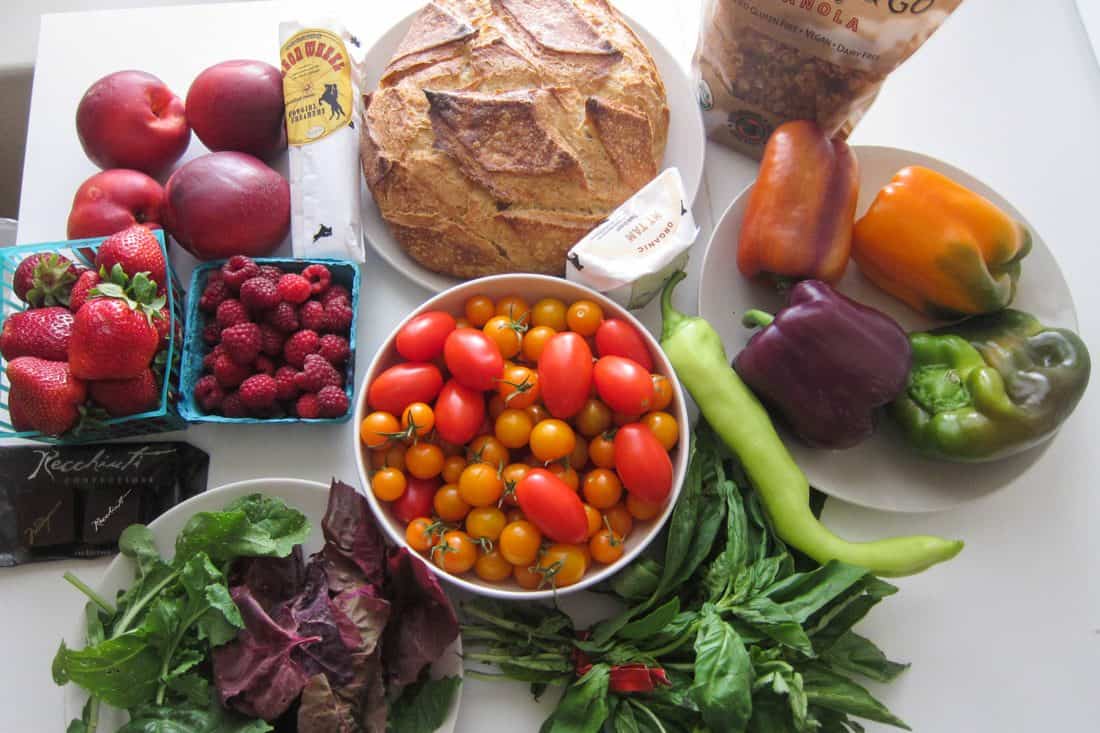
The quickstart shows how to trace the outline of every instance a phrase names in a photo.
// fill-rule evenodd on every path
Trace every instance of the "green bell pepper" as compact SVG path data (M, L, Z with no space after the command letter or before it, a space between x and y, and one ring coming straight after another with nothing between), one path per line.
M955 461L989 461L1017 453L1049 439L1074 410L1088 383L1091 362L1086 346L1076 334L1066 329L1045 328L1034 316L1017 310L1008 309L981 316L929 332L909 334L913 360L906 390L891 405L889 411L910 442L923 453L936 458Z

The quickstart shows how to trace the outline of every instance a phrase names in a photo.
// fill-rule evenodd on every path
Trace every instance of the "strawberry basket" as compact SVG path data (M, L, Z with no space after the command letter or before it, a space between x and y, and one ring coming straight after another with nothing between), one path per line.
M165 294L169 318L167 346L158 353L153 365L160 394L159 402L154 409L121 417L109 417L90 412L74 427L59 436L53 436L34 431L15 429L10 413L9 404L11 385L7 372L7 362L0 355L0 438L12 437L61 444L94 442L185 429L187 424L176 406L182 348L182 289L168 259L163 232L157 229L154 233L165 260L169 286ZM95 253L106 238L92 238L0 248L0 329L8 318L30 308L15 294L14 277L19 264L27 257L41 253L56 253L67 258L81 268L94 269Z

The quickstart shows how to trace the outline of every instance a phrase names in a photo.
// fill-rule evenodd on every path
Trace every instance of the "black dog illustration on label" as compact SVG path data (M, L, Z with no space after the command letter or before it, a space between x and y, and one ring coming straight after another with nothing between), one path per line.
M580 261L578 254L574 253L569 253L566 258L575 268L579 271L583 270L584 268Z
M322 224L317 231L313 237L312 241L315 243L321 238L328 237L332 236L333 231L331 227Z
M322 105L328 104L330 108L330 114L329 119L335 119L343 116L345 113L343 108L339 101L338 85L334 83L329 84L325 84L325 90L318 100Z

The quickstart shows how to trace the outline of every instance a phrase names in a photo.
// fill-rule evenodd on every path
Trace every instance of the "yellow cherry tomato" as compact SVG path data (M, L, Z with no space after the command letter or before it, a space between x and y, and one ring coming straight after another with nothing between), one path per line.
M633 528L634 519L624 503L620 503L604 511L604 518L610 528L617 536L625 538L630 534Z
M539 461L548 462L563 458L571 454L576 446L576 439L572 429L567 423L559 419L551 418L537 423L532 430L530 436L530 445L532 453Z
M567 324L569 329L583 336L593 336L604 319L602 309L597 303L590 300L578 300L569 306L566 316Z
M484 507L476 507L470 510L465 519L465 530L473 539L487 539L494 542L498 540L503 529L507 522L504 512L494 506L486 506Z
M497 316L502 316L517 322L524 324L530 324L531 308L527 301L521 297L517 296L506 296L497 301L495 308L495 312Z
M614 455L614 445L613 440L602 434L591 440L588 446L588 451L589 457L592 463L601 468L613 468L615 464Z
M609 565L619 560L624 552L623 538L616 535L610 530L602 529L589 540L589 549L594 560L600 564Z
M653 403L653 409L657 411L665 410L671 402L673 394L673 390L671 382L667 377L657 374L651 374L654 391Z
M590 538L596 534L603 526L603 517L599 510L588 504L583 504L588 525L586 538Z
M530 416L525 411L518 409L507 409L497 417L494 427L495 436L506 448L517 449L526 445L533 428L533 423Z
M592 438L607 431L611 427L612 419L612 410L599 399L593 398L586 401L578 413L574 416L573 421L579 433L587 438Z
M545 584L560 588L570 586L580 581L584 576L587 566L585 556L578 546L558 543L550 546L539 559L538 569L543 573Z
M579 474L575 469L562 463L554 463L548 468L551 472L573 490L577 491L580 484Z
M525 366L513 365L505 368L501 378L498 383L498 395L504 399L505 406L510 408L525 409L537 403L540 396L538 376L536 371Z
M495 504L501 497L504 487L498 468L486 463L473 463L464 468L460 477L458 485L459 494L464 502L475 507L485 507Z
M524 519L506 524L498 540L498 546L504 558L513 565L526 567L534 564L537 558L542 539L542 535L534 525Z
M551 328L558 332L567 329L566 313L567 309L566 303L556 298L543 298L534 304L531 316L531 323L537 327L541 326Z
M424 402L414 402L407 406L402 414L401 425L402 431L408 433L410 437L421 438L429 434L434 427L435 420L433 408Z
M389 467L404 471L405 467L404 457L406 450L406 445L399 443L382 447L372 451L371 456L372 468L379 469Z
M604 468L596 468L585 475L582 491L586 501L594 507L601 510L608 509L614 506L620 501L622 494L622 485L620 479L614 471Z
M494 316L483 326L483 333L496 344L502 356L506 359L510 359L519 353L522 343L523 333L525 329L523 325L511 320L505 316Z
M432 478L440 474L444 465L445 457L441 448L437 445L425 442L418 442L408 447L405 453L406 470L414 477L422 479Z
M464 316L471 326L479 328L483 327L495 314L495 308L491 299L483 295L480 295L472 297L465 302L464 309Z
M457 522L463 520L471 508L462 498L455 484L446 484L438 489L433 498L433 507L437 516L442 520L448 522Z
M504 483L505 491L503 499L508 506L517 506L517 501L514 492L516 486L519 482L527 473L531 467L525 463L513 463L504 467L501 473L501 476Z
M441 473L441 477L444 483L451 484L457 484L460 476L467 464L465 458L461 456L448 456L445 460Z
M452 530L444 533L440 542L431 548L431 555L437 565L452 574L461 574L470 570L474 565L477 559L477 546L471 538L466 533L459 530Z
M522 351L523 358L528 362L533 364L537 363L545 346L549 339L557 333L556 330L547 326L535 326L526 333L523 338Z
M474 571L479 579L489 582L501 582L512 575L513 567L503 556L497 547L488 552L479 547L478 556L474 566Z
M646 425L666 451L671 450L677 443L679 436L679 426L677 420L669 413L662 411L654 411L645 415L642 422Z
M378 448L390 442L390 435L400 431L400 425L396 417L388 412L376 411L367 415L360 424L359 429L361 442L369 448Z
M628 492L626 500L626 506L631 516L639 520L649 520L658 516L663 510L665 505L664 502L653 502L642 499Z
M487 463L498 469L510 461L510 455L507 448L494 435L482 435L475 438L469 445L469 463L475 463L480 462Z
M404 473L395 468L384 468L375 472L371 480L372 493L381 501L394 501L403 495L407 486L407 481Z
M434 524L430 518L420 517L414 519L407 525L405 534L406 540L410 547L418 552L427 552L435 541L436 537L432 530Z
M513 569L513 576L516 582L523 588L529 590L535 590L542 584L543 580L542 574L532 569L527 565L516 565Z

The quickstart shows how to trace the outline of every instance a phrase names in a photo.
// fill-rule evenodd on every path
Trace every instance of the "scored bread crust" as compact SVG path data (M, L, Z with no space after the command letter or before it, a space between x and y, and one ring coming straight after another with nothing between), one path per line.
M664 87L651 55L607 0L436 0L423 8L384 71L377 89L363 98L365 123L360 130L362 167L370 190L393 235L409 255L430 270L463 278L506 272L563 273L567 250L618 206L657 174L667 140L669 116Z

